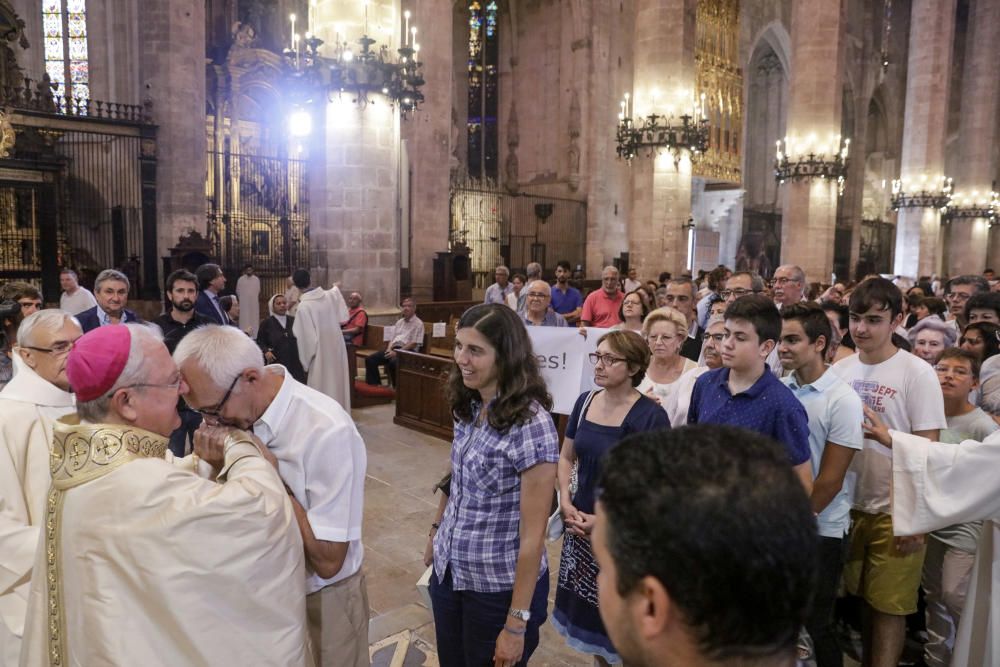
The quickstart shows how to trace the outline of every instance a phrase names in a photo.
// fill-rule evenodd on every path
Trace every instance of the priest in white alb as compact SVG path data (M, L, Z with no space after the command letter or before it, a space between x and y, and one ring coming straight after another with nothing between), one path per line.
M340 323L348 319L348 310L339 289L335 286L329 290L311 286L311 278L308 271L299 268L293 275L293 282L301 291L300 301L293 326L293 332L297 340L299 356L307 374L307 385L336 400L346 411L350 412L350 382L346 346L340 328Z
M242 275L237 279L236 292L240 306L239 323L239 329L245 332L249 331L252 338L256 337L261 320L260 313L260 299L261 285L259 277L254 274L254 268L251 264L247 264Z
M17 371L13 379L0 392L0 666L17 666L19 657L32 569L45 509L45 501L50 483L49 450L55 419L75 411L75 402L65 372L67 354L82 332L77 320L67 312L51 309L29 315L19 326L14 361Z
M934 442L922 437L887 429L874 412L866 408L865 435L892 449L892 505L893 531L896 536L922 535L955 524L980 520L984 521L964 607L956 638L951 665L976 666L1000 665L1000 430L981 442L966 440L959 444Z
M175 461L167 449L169 435L180 423L175 407L184 383L156 329L130 324L95 329L77 340L67 359L66 374L76 395L78 417L64 417L55 423L51 460L52 479L28 604L20 666L172 665L201 666L231 665L312 666L305 615L303 546L293 511L271 457L249 433L208 425L195 433L195 456ZM214 482L195 472L209 473Z

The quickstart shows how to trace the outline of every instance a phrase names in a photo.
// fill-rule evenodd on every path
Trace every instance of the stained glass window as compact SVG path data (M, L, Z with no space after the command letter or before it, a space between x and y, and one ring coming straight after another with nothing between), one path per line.
M469 4L468 87L468 169L470 176L477 178L498 178L498 69L499 55L498 8L495 0L484 3L474 0Z
M42 0L42 9L45 67L52 83L56 84L56 94L79 100L89 99L89 67L87 41L86 0Z

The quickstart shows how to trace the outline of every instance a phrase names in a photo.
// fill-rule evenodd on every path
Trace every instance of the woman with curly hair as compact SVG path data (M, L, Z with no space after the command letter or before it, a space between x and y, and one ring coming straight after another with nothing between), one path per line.
M516 313L502 304L487 304L471 307L461 316L456 329L454 357L456 362L448 381L448 396L455 424L451 457L452 475L447 503L439 526L432 526L434 572L429 585L441 667L484 665L507 667L526 664L539 642L539 627L545 621L549 580L544 538L559 457L557 432L550 416L551 400L538 368L526 330Z

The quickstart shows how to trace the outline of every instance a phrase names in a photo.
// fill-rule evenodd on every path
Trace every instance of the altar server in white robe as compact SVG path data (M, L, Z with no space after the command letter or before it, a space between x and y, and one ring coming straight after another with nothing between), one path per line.
M83 333L74 316L60 310L50 309L37 312L24 319L19 328L14 360L18 372L0 393L0 666L17 665L21 645L31 574L45 509L45 501L50 483L49 454L53 423L57 418L75 412L75 402L65 373L66 357L73 344Z
M310 287L311 279L308 271L299 268L293 275L294 284L302 291L292 331L297 339L300 359L306 372L309 386L336 400L346 411L350 412L350 384L353 380L349 375L346 346L340 331L340 323L348 319L348 309L336 285L329 290L318 287Z
M965 604L955 642L952 665L964 667L1000 665L1000 473L1000 430L981 442L966 440L959 444L933 442L925 438L885 428L876 415L866 408L865 435L892 449L892 501L893 531L896 536L918 535L963 522L984 520Z
M195 433L195 452L201 459L173 460L167 449L168 436L180 423L175 404L184 386L177 368L155 330L130 323L119 327L99 327L80 338L68 355L67 377L76 394L78 415L56 421L52 446L52 485L47 498L45 521L30 592L20 666L60 665L65 667L164 665L206 666L229 665L312 666L305 615L303 546L292 508L273 463L248 433L209 425ZM194 469L213 466L215 482L197 475ZM209 415L215 408L196 406Z
M260 296L261 286L259 277L254 274L254 267L248 263L244 268L244 272L237 281L236 292L240 306L239 323L240 330L250 333L251 338L256 336L260 322Z

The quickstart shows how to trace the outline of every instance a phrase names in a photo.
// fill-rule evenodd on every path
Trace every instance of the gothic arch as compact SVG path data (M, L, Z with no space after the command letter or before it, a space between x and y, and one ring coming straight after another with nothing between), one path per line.
M781 21L772 21L761 29L752 41L753 46L750 51L750 64L752 64L762 46L768 47L777 57L786 75L790 76L792 66L791 55L791 45L790 36Z

